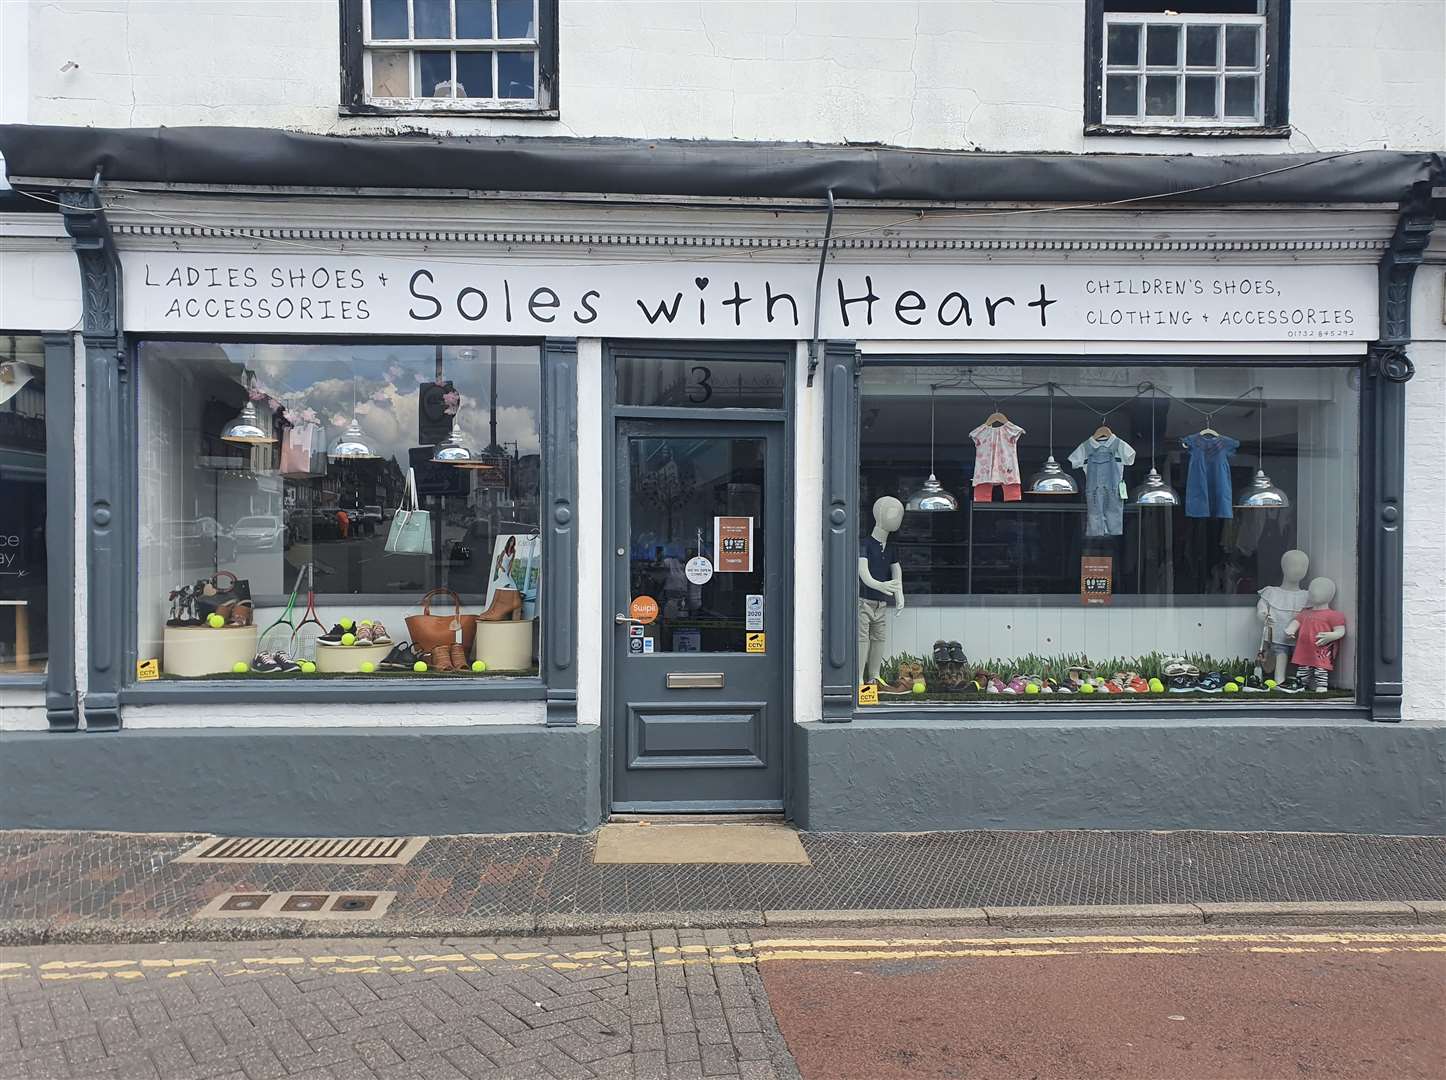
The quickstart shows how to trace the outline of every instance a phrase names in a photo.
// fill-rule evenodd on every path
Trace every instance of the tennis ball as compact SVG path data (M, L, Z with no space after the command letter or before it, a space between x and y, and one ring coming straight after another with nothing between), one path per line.
M926 692L926 685L924 681L915 681L912 685L912 692L916 694L922 694Z
M1272 678L1265 679L1265 684L1268 688L1275 689L1278 685L1278 681Z
M354 621L349 618L344 618L339 621L339 625L345 630L351 630L355 625Z
M303 673L315 673L317 670L317 665L313 662L308 660L300 661L300 666Z
M414 672L425 672L429 669L427 663L419 660L414 663L413 668Z
M1087 694L1092 694L1096 692L1096 688L1093 683L1085 682L1080 686L1080 693Z
M207 616L207 624L213 628L220 628L224 626L225 622L224 618L218 613L212 613Z
M1149 688L1151 692L1156 693L1164 692L1165 686L1162 680L1157 677L1149 679Z
M475 672L483 672L487 670L486 662L479 659L472 662L471 666L471 670Z
M373 625L373 620L366 619L368 620L362 620L359 625L366 626Z
M1025 693L1029 695L1036 695L1040 693L1040 685L1031 682L1026 684L1025 689Z
M376 670L374 662L369 661L365 661L361 663L360 668L361 672L366 673L370 673Z
M341 642L343 646L351 646L355 644L357 639L355 635L349 632L342 635Z
M1232 681L1225 684L1223 691L1227 693L1239 692L1240 688L1238 684Z
M237 661L232 666L233 673L242 674L249 672L248 665L242 661Z

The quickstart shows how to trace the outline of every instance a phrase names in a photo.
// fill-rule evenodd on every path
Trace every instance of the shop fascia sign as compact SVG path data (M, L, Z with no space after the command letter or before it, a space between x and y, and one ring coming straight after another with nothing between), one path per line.
M812 335L816 267L801 263L640 261L613 264L473 260L399 256L330 257L128 253L123 256L127 331L246 334L402 334L797 340ZM1186 266L867 264L830 263L821 286L820 336L837 339L1195 341L1364 341L1377 336L1376 270L1369 266L1284 265Z

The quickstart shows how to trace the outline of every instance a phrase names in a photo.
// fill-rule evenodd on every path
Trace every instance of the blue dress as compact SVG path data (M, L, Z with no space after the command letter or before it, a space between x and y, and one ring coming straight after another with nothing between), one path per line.
M1182 439L1182 443L1189 453L1185 506L1185 516L1199 518L1233 518L1233 495L1230 474L1230 458L1240 445L1238 440L1222 435L1193 434Z

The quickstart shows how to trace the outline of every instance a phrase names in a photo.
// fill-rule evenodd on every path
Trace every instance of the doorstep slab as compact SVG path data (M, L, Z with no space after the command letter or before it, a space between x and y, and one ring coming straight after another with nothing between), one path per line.
M602 826L598 831L593 860L595 864L783 864L808 865L810 861L795 829L784 825L762 824L674 824L615 823Z

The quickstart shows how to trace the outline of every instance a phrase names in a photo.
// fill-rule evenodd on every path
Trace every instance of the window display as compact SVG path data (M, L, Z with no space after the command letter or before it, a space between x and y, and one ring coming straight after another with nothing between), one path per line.
M0 675L44 673L48 655L46 521L46 432L44 345L38 336L0 335L0 509L0 643Z
M205 678L486 676L536 674L541 544L539 529L541 349L528 345L216 343L157 341L139 346L139 499L140 551L138 660L156 660L160 678Z
M1356 661L1347 628L1355 623L1359 462L1359 371L1351 366L1301 362L1250 367L1208 357L1185 363L1122 365L873 362L863 368L860 403L860 536L858 662L864 701L925 703L998 702L1064 694L1090 701L1190 701L1202 695L1310 694L1352 700Z

